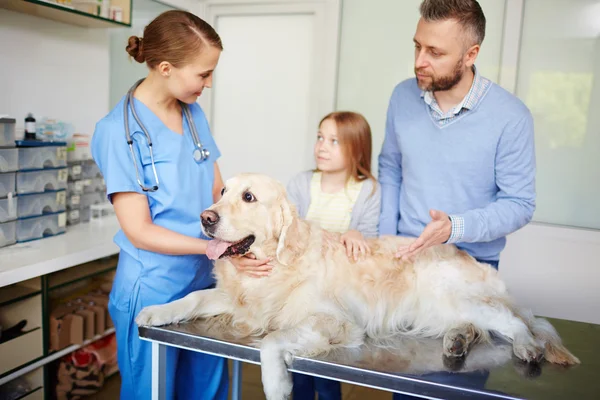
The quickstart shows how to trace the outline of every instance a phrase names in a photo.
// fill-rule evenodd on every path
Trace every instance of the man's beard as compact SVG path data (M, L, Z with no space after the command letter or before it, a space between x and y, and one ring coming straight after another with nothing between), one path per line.
M421 90L434 92L445 91L451 90L454 87L460 82L464 74L464 72L462 60L459 60L455 67L453 71L450 75L439 77L430 77L431 81L428 83L419 82L417 78L417 82ZM415 74L417 73L417 69L415 67Z

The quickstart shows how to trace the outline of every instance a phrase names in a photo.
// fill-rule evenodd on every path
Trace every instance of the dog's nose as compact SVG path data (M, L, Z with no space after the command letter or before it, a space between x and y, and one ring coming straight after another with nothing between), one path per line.
M202 225L206 227L213 226L219 221L219 217L217 213L211 210L205 210L205 211L201 213L201 217Z

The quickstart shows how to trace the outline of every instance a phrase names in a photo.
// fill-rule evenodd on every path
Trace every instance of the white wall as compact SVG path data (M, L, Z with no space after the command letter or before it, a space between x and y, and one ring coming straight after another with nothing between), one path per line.
M419 16L418 8L422 0L379 0L375 1L353 0L343 0L342 23L337 108L360 112L366 117L371 126L373 137L373 170L377 172L377 156L383 143L387 105L394 86L402 80L414 76L414 47L413 38ZM504 9L504 0L479 0L486 15L487 23L486 36L476 64L482 74L497 83L498 78Z
M600 323L600 312L595 309L600 303L600 231L533 223L509 237L507 247L501 256L500 273L518 302L541 315L596 323ZM345 0L343 8L337 108L354 110L363 113L371 125L373 133L373 165L376 173L377 157L383 141L387 106L392 89L399 81L413 76L413 36L419 16L418 7L420 0L381 0L375 1ZM477 64L482 74L498 83L501 56L505 0L479 0L487 18L487 32ZM573 70L581 69L576 60L568 60L569 55L562 57L551 50L544 57L554 57L556 63L571 63ZM537 14L543 19L529 23L545 28L544 18L545 1L536 1ZM535 38L525 43L528 51L540 51L550 48L550 44L539 45ZM555 183L557 194L564 185L571 192L570 179L568 174ZM598 171L598 165L589 165L585 168L577 167L586 176ZM561 200L568 198L572 209L577 203L577 194L561 195ZM550 191L544 190L538 201L552 202ZM530 69L533 63L541 70L540 59L529 60L525 68ZM582 51L581 56L587 57L586 70L590 71L589 64L593 56ZM598 1L579 1L574 7L588 6ZM555 3L571 4L569 0L554 0ZM597 189L597 182L590 180L587 187L593 186ZM526 87L528 81L520 81L521 88ZM594 34L600 33L600 27L596 24ZM526 25L524 31L537 29ZM592 203L586 202L585 206L591 209ZM595 211L600 208L596 198ZM552 210L544 209L545 216ZM594 215L587 212L588 219ZM590 119L593 112L590 107Z
M125 49L130 35L143 36L143 29L159 14L173 8L152 0L133 0L132 24L131 28L127 28L111 29L110 34L109 56L110 60L110 95L109 105L111 109L117 104L134 82L147 75L148 71L146 64L141 64L130 58Z
M73 123L77 132L92 133L96 122L108 111L109 81L109 48L108 31L101 29L86 29L6 10L0 8L0 60L1 64L0 83L0 114L8 114L17 119L17 128L23 128L25 115L31 111L37 119L45 116L60 119Z

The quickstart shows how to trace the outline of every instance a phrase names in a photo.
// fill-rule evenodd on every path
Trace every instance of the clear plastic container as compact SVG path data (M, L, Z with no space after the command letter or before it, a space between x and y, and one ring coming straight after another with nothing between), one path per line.
M0 173L17 171L19 167L18 163L19 159L19 154L17 148L0 148Z
M63 189L67 189L68 168L62 168L60 169L46 170L22 172L17 172L16 183L16 190L18 194L39 193L47 191L55 191Z
M19 170L30 170L48 168L55 168L67 166L67 146L42 146L40 147L26 147L18 149L19 153L18 159L19 163Z
M82 179L102 178L102 175L96 163L92 160L85 162L82 166Z
M81 195L80 209L81 208L88 208L92 205L96 204L100 204L107 201L106 197L103 193L99 192L92 192L94 193L89 193Z
M68 174L68 180L71 181L75 181L81 179L82 171L82 167L81 162L68 162L69 171Z
M102 192L106 190L106 188L105 183L103 178L95 178L91 179L87 179L83 180L83 192L85 193Z
M6 198L9 193L15 193L16 189L15 184L15 179L16 173L0 173L0 198Z
M18 197L12 197L12 196L4 199L0 199L0 223L11 221L17 219Z
M75 209L70 211L67 213L67 225L71 226L74 225L79 224L81 221L80 215L80 211L79 209Z
M0 248L16 243L16 225L17 221L11 221L13 222L0 223Z
M58 214L53 214L37 217L22 219L17 220L16 235L17 242L24 242L32 240L40 239L44 237L52 236L66 232L66 213L63 212Z
M91 208L89 207L85 207L87 208L82 208L78 211L80 211L80 222L84 223L89 222L90 222L91 216Z
M29 217L61 212L66 210L66 190L62 190L57 192L50 192L38 194L23 195L19 196L18 211L17 213L19 218Z
M0 146L14 146L16 137L16 120L9 118L0 118Z
M66 209L69 210L78 209L80 208L81 200L81 194L70 194L72 195L67 195Z
M80 195L84 193L85 180L81 180L69 181L67 187L68 196L75 195Z

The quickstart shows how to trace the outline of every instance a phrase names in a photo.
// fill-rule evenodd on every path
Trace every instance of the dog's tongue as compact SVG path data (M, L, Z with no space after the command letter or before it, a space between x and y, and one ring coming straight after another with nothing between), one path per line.
M218 239L214 239L209 241L206 252L207 257L212 260L216 260L226 251L228 247L232 245L232 243L224 241Z

